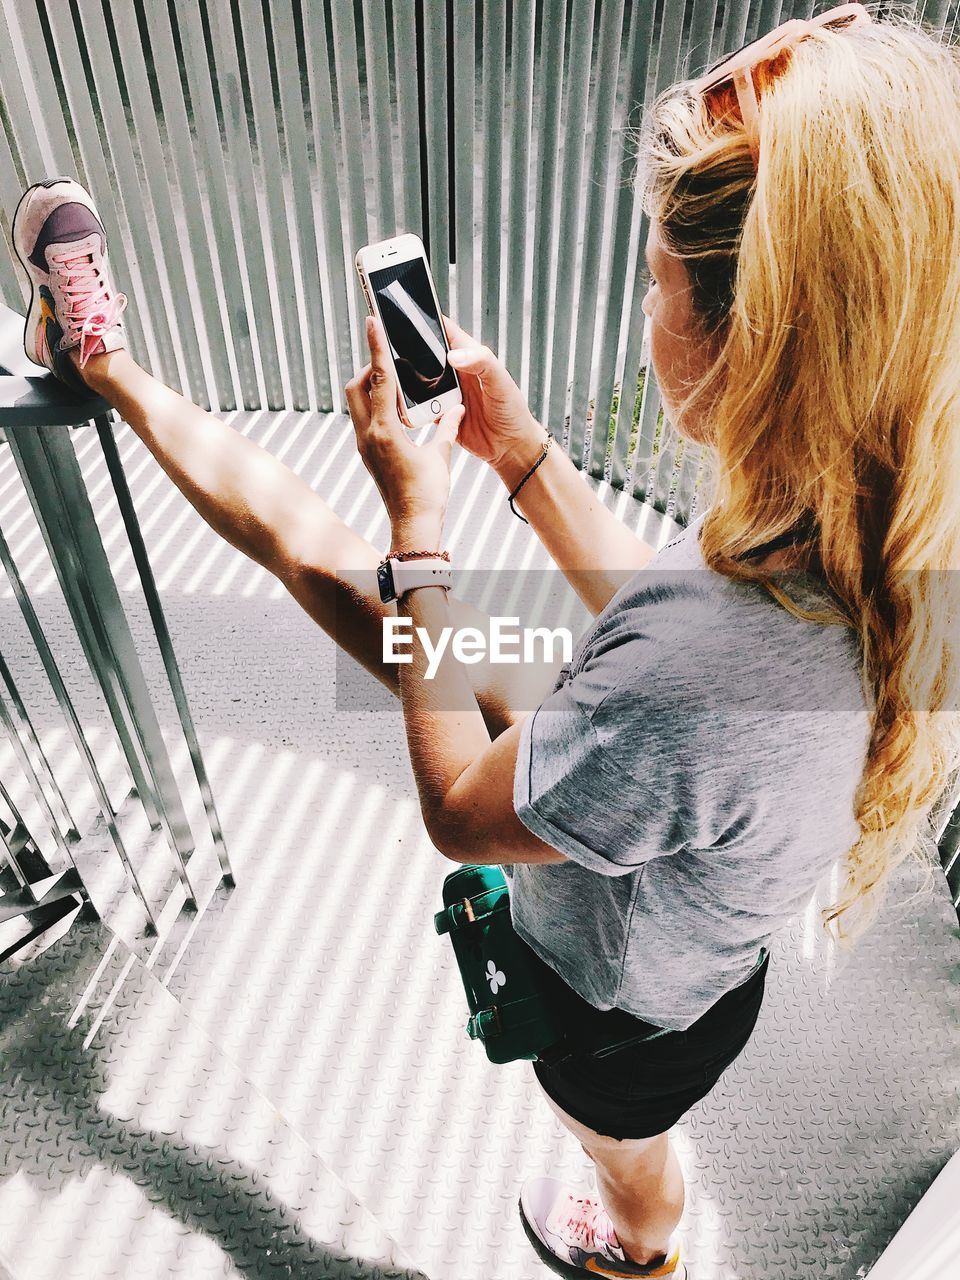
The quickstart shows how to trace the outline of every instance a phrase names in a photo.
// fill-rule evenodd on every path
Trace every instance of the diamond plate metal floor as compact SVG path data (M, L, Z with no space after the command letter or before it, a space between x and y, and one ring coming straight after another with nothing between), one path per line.
M239 882L231 895L217 894L170 944L153 946L147 960L193 1020L217 1043L432 1280L545 1278L519 1227L514 1206L523 1177L550 1169L574 1180L589 1179L586 1157L555 1121L525 1063L494 1068L464 1034L465 1009L453 960L430 924L447 865L428 843L419 817L398 706L365 676L349 680L333 646L263 570L247 562L206 528L125 428L119 442L159 582ZM848 959L827 947L810 910L775 946L759 1028L747 1051L675 1131L689 1187L682 1230L694 1280L787 1280L816 1271L827 1280L854 1280L866 1271L960 1140L958 930L943 886L928 897L895 910ZM285 458L355 527L380 546L387 533L377 498L355 458L352 430L344 420L291 415L245 415L242 429ZM448 542L460 564L515 567L546 563L528 528L509 515L500 487L461 454L448 511ZM63 649L72 643L35 538L24 523L20 562L29 564L46 623ZM55 767L71 753L23 659L17 663ZM101 524L121 585L133 591L136 582L111 508L105 505ZM107 483L95 449L80 433L77 442L95 494ZM190 790L189 762L177 746L172 706L165 719L179 775ZM146 612L131 593L133 622L149 651ZM108 763L111 749L88 699L87 714ZM10 495L9 477L0 470L0 503ZM159 658L150 676L163 699ZM4 626L14 606L0 598Z
M316 1280L426 1280L419 1272L403 1268L395 1245L267 1101L191 1021L173 997L102 923L78 923L43 955L7 972L0 994L0 1239L15 1275L36 1280L104 1280L108 1277L258 1278L312 1277Z

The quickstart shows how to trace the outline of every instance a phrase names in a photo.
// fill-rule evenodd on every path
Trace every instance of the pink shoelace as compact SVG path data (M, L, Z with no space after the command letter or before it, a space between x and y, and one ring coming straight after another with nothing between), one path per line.
M50 254L48 258L51 272L55 271L62 301L62 319L65 325L64 350L79 345L81 369L96 350L103 335L115 326L127 304L127 297L122 293L112 294L91 254L67 252L60 255Z
M570 1213L565 1223L565 1229L573 1233L578 1243L588 1249L597 1250L606 1247L620 1251L620 1246L611 1219L602 1205L588 1199L575 1199L570 1196Z

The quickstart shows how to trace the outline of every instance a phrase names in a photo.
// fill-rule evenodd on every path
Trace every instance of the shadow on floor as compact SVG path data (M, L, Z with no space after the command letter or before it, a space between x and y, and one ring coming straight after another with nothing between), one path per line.
M30 964L6 971L0 991L0 1232L11 1244L29 1217L31 1235L54 1224L41 1203L100 1170L134 1183L148 1202L161 1208L190 1234L204 1234L217 1244L242 1278L258 1280L282 1276L336 1280L425 1280L421 1273L350 1255L307 1230L301 1219L310 1217L310 1205L284 1203L292 1163L294 1176L313 1175L309 1191L324 1193L345 1227L365 1212L274 1113L276 1129L269 1142L289 1138L280 1192L271 1170L241 1160L224 1145L199 1145L173 1128L153 1128L110 1113L101 1103L118 1069L141 1073L148 1094L150 1072L171 1072L170 1048L181 1053L177 1084L186 1128L199 1107L207 1104L203 1081L191 1081L183 1067L197 1063L196 1042L207 1039L181 1014L175 1001L136 963L122 983L123 994L109 1010L89 1045L92 1010L71 1027L67 1021L105 954L103 926L83 924ZM229 1063L224 1066L232 1074L226 1132L243 1127L244 1111L238 1092L249 1090L255 1108L270 1109ZM73 1264L89 1267L91 1255L77 1256L87 1248L97 1249L98 1226L84 1217L80 1241L65 1239ZM151 1017L158 1002L169 1017L156 1028L158 1053L143 1061L154 1040L137 1021ZM29 1197L13 1193L12 1176L19 1173L29 1180ZM135 1230L129 1258L118 1275L136 1274ZM97 986L108 990L117 978L108 965ZM172 1041L190 1039L190 1054ZM56 1238L70 1237L57 1222ZM129 963L121 948L115 962ZM165 1101L172 1095L161 1078ZM116 1222L105 1224L108 1237Z

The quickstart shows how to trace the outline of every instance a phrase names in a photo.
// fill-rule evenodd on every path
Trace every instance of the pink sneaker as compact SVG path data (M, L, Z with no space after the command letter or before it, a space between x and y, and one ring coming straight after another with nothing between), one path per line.
M574 1197L557 1179L542 1177L528 1180L522 1189L519 1206L522 1225L533 1247L545 1264L560 1275L576 1278L606 1277L610 1280L635 1280L639 1277L656 1277L662 1280L686 1280L686 1269L680 1258L679 1240L672 1238L667 1254L659 1260L642 1266L627 1259L608 1215L598 1201Z
M45 367L73 388L85 386L66 353L79 347L81 369L94 353L123 348L126 344L119 318L127 303L126 295L114 291L109 282L106 252L106 235L91 197L80 184L68 178L56 178L32 185L22 196L14 216L12 231L13 246L33 291L25 326L24 349L29 359Z

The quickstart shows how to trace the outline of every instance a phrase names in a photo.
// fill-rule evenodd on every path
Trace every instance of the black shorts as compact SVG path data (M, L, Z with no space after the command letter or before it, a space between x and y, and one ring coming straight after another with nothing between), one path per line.
M604 1057L581 1052L551 1065L537 1060L533 1065L539 1084L564 1112L598 1133L620 1139L649 1137L666 1131L713 1088L723 1071L740 1055L750 1038L759 1015L770 954L742 985L726 993L689 1028L622 1048ZM639 1033L655 1025L630 1018Z

